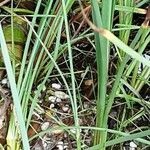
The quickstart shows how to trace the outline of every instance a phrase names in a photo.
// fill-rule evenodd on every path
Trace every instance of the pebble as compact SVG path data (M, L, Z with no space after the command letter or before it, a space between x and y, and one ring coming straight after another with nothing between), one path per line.
M69 147L66 145L65 144L64 149L67 149Z
M60 150L63 150L64 149L64 145L63 141L60 141L58 142L56 147Z
M50 109L54 108L55 105L54 104L50 104Z
M63 101L59 98L56 98L56 102L59 103Z
M51 96L48 98L50 102L51 101L52 103L56 103L55 102L57 98L55 96Z
M4 85L7 84L8 81L7 78L5 78L0 82Z
M52 133L53 134L57 134L55 135L60 134L61 134L65 131L62 129L55 129L57 130L53 130ZM57 128L61 126L55 125L53 125L53 128Z
M91 79L87 80L83 83L87 86L90 86L94 84L93 80L89 80Z
M85 109L88 109L89 107L89 103L84 102L83 106L84 106Z
M64 149L63 145L57 145L56 148L57 146L58 150L64 150Z
M130 150L136 150L137 146L134 142L130 142Z
M42 146L39 143L37 143L34 145L34 148L35 150L42 150L43 149ZM43 144L42 144L43 145ZM44 147L44 146L43 147Z
M44 136L42 139L42 144L44 149L46 149L46 148L48 145L49 144L45 141L48 141L47 136Z
M52 86L52 88L59 90L61 87L61 85L57 83L53 83Z
M67 138L68 136L66 132L64 134L64 138Z
M49 122L44 122L41 127L42 132L43 131L47 129L48 129L49 125L50 125Z
M143 70L145 66L144 64L140 63L139 66L138 70L138 74L140 74ZM144 54L142 55L146 58L144 59L150 60L150 55Z
M64 112L68 112L69 108L69 106L67 105L65 106L63 106L62 109Z
M69 97L67 94L61 91L55 91L54 94L57 98L64 99L68 99Z
M63 132L63 130L59 129L55 130L51 133L58 135L58 134L62 134Z

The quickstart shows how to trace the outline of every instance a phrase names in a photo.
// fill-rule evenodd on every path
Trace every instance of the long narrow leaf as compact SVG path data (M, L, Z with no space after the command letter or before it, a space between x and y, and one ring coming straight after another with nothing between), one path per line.
M1 24L0 25L0 42L2 54L6 68L7 73L10 84L11 91L13 99L15 109L17 118L19 125L20 129L20 133L22 138L24 150L29 150L30 148L29 149L29 144L28 140L27 133L25 126L25 122L23 116L20 103L20 99L18 95L17 87L16 86L15 77L13 73L12 66L11 64L9 55L8 50L5 39Z

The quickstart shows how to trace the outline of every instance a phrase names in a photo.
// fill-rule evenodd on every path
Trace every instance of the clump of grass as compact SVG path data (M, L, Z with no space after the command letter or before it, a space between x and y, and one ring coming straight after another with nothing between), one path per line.
M73 0L63 1L55 0L57 1L48 0L44 4L42 0L38 0L35 11L33 12L29 10L3 7L10 14L11 20L11 38L12 51L15 47L14 28L14 18L18 18L27 24L28 28L27 40L22 48L23 56L21 62L19 63L12 59L8 52L8 44L4 36L2 26L0 26L0 34L2 38L0 38L1 49L10 85L13 101L13 109L11 114L7 138L7 143L12 150L16 150L23 146L23 149L30 149L30 142L34 139L54 130L62 129L68 132L76 141L77 149L87 148L87 147L81 137L80 129L88 129L94 131L94 136L93 145L87 149L97 149L104 150L109 147L113 148L114 145L120 144L120 148L123 143L130 140L134 140L145 145L150 145L150 142L145 137L150 135L150 131L146 126L144 131L139 127L134 131L130 131L130 133L126 133L127 126L134 123L138 118L147 115L150 104L149 102L144 100L140 94L141 89L145 84L149 84L150 66L150 61L144 58L142 55L150 41L149 34L150 30L146 25L136 26L132 23L134 13L146 14L146 10L138 8L147 2L146 0L135 4L133 0L128 1L102 0L101 2L93 0L86 4L90 5L92 21L85 15L81 1L79 0L80 7L77 9L82 11L83 18L92 30L87 29L84 33L79 33L79 36L71 36L68 13L75 1ZM55 122L60 125L56 128L47 130L36 134L30 138L27 136L27 132L31 124L32 118L35 110L45 114L45 112L38 104L39 97L54 68L59 74L69 96L74 123L71 127L63 123L47 113ZM79 126L79 108L82 103L80 89L82 81L78 86L76 80L72 45L78 41L82 41L85 37L96 50L97 76L97 82L98 90L93 92L96 93L96 118L95 127L91 126ZM109 115L113 106L116 101L124 101L123 113L119 113L117 117L117 127L114 129L108 129L108 123ZM58 63L58 58L65 54L68 56L69 81L65 76ZM115 56L117 57L116 70L111 78L109 75L109 67L112 45L115 45ZM138 103L144 108L134 113L134 105ZM117 12L119 19L118 23L115 29L113 20L116 13ZM138 72L139 66L140 62L145 66L141 73ZM65 42L61 43L62 30L66 37ZM111 91L107 87L109 77L111 80ZM29 13L30 15L23 16L16 13L20 12ZM136 33L133 39L129 36L132 35L132 30L136 30ZM69 130L74 128L76 132L76 135L71 134ZM133 112L131 116L127 117L127 109ZM39 14L41 6L43 6L43 14ZM16 65L19 66L19 72L16 68ZM33 18L30 21L28 18L29 16ZM33 88L35 84L37 88ZM85 76L88 71L86 70Z

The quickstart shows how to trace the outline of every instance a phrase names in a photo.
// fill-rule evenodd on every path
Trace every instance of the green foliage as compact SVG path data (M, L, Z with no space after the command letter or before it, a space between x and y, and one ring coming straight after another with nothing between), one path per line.
M36 5L35 12L25 9L9 7L2 7L3 10L7 11L8 15L3 16L11 16L11 24L3 27L0 24L0 41L2 56L0 56L0 66L5 65L9 81L14 105L11 114L7 138L7 145L9 145L11 150L15 150L19 149L30 150L29 142L38 137L55 130L62 129L68 132L76 141L77 145L77 149L86 148L84 142L81 137L80 129L88 129L94 131L93 145L87 149L95 150L94 149L104 150L110 146L113 150L113 146L118 144L122 145L124 141L134 140L145 145L150 145L150 142L143 137L150 135L150 131L146 126L144 130L137 128L137 131L133 131L129 133L125 132L126 127L131 124L139 118L149 113L150 103L142 98L139 93L145 84L149 85L150 67L150 61L146 59L142 56L150 41L150 29L133 24L133 17L134 13L145 14L145 10L138 8L147 2L146 0L136 3L132 0L107 0L97 1L93 0L84 2L91 6L91 11L92 23L90 26L93 30L87 29L76 37L72 37L70 29L70 23L68 15L69 11L73 8L73 4L78 5L75 0L59 1L48 0L44 2L39 0ZM69 96L74 123L71 127L64 124L59 120L51 116L52 119L59 124L58 128L50 129L36 134L28 140L27 131L30 126L34 112L39 111L44 114L44 110L38 104L40 94L54 69L58 72ZM82 81L78 86L75 75L73 50L73 44L86 38L95 49L96 53L97 73L97 91L93 92L97 94L96 99L96 127L80 126L79 121L79 112L78 108L82 106L82 102L80 88ZM120 103L125 103L122 112L117 115L117 127L114 129L108 129L108 123L109 115L113 106L116 101ZM69 57L67 62L70 77L66 78L58 63L58 58L65 55ZM111 58L112 46L115 46L115 55L117 62L115 62L115 70L112 77L109 76L109 66ZM141 105L142 109L129 116L127 110L133 111L135 103ZM118 24L114 26L114 16L118 14L119 20ZM145 66L141 73L137 72L141 63ZM80 7L77 8L77 11L83 10L81 1L79 0ZM72 135L69 129L75 129L76 134ZM90 68L87 66L83 79ZM63 43L61 39L64 33L65 39ZM26 17L19 14L25 13L28 16ZM109 90L108 89L108 84L112 83ZM124 87L128 87L127 91ZM130 35L135 34L134 37ZM112 81L109 83L108 79Z

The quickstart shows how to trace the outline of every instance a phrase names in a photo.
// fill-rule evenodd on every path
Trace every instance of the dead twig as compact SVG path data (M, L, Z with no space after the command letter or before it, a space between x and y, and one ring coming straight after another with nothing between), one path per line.
M5 94L6 92L0 85L0 94L3 99L4 99L4 103L1 107L0 105L0 117L2 117L5 113L7 109L8 108L11 101L9 97L5 95L7 94Z
M0 3L0 7L4 5L10 1L11 0L5 0L1 2Z
M149 26L150 18L150 6L149 4L147 11L145 19L142 25L147 28Z

